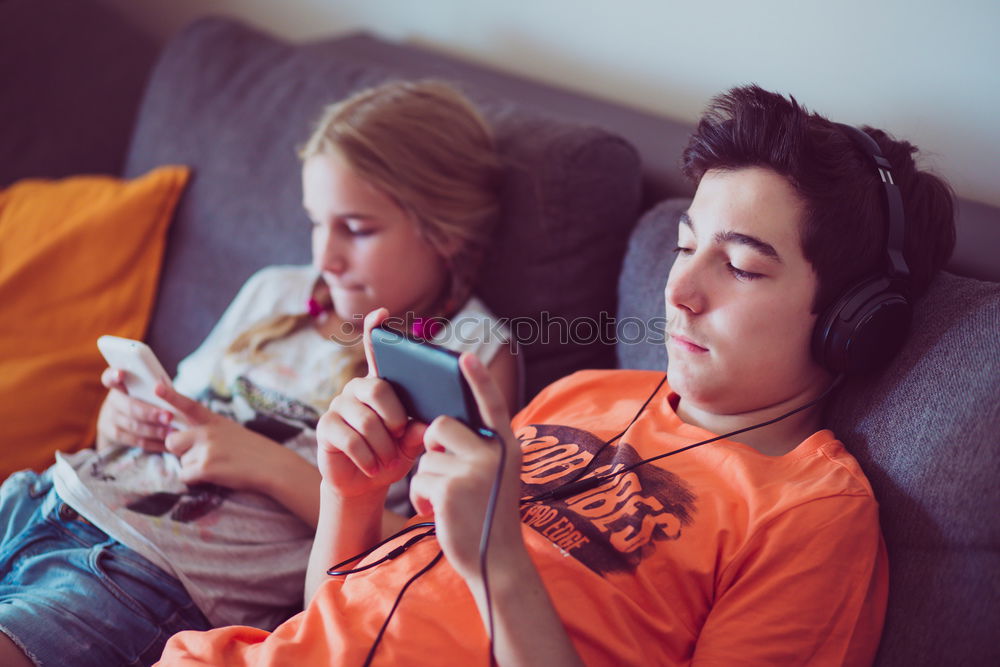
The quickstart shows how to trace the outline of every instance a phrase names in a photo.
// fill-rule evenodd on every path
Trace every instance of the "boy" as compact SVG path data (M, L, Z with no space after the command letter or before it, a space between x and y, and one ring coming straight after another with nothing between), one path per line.
M504 401L480 363L466 355L461 362L495 442L443 417L428 426L408 421L390 386L373 375L353 381L332 403L318 430L323 505L306 588L308 608L270 635L247 627L178 635L168 644L163 663L213 662L358 664L372 656L389 664L462 664L486 659L490 627L500 664L869 664L877 651L887 592L887 562L872 491L856 462L822 423L822 402L841 371L860 365L827 347L828 310L846 297L853 316L856 284L890 294L872 313L874 335L864 363L884 361L893 346L880 339L885 330L902 328L899 302L920 294L952 251L954 228L950 191L943 182L915 168L910 145L869 130L877 144L758 87L736 88L712 102L684 153L684 172L698 185L695 197L681 221L676 260L665 285L669 372L599 371L577 373L546 388L509 424ZM424 450L410 493L420 521L435 520L436 539L412 540L421 528L376 549L354 566L386 561L349 577L329 580L325 569L373 546L380 536L384 492ZM495 471L503 469L488 551L481 560L479 541ZM898 186L903 206L894 212L892 188ZM366 321L369 329L385 316L379 310Z

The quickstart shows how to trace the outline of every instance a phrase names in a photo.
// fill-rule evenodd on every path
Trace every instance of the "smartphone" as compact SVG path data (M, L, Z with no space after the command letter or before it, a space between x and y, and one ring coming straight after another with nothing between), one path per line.
M175 408L155 394L155 385L162 380L170 386L171 379L148 345L140 341L109 335L103 335L97 339L97 346L110 367L124 371L124 383L129 395L168 411L179 417Z
M409 416L424 423L430 423L435 418L442 415L453 417L477 432L484 430L474 396L458 365L459 353L431 343L413 338L382 327L372 329L371 338L379 377L385 379L392 385Z

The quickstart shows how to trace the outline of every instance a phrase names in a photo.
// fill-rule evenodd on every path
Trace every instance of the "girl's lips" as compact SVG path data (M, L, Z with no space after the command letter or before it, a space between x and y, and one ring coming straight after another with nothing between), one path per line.
M336 289L344 291L355 291L364 289L364 284L359 283L355 283L350 280L331 272L321 271L322 277L329 289Z
M330 288L342 291L362 291L365 287L362 285L353 284L335 283L328 283Z

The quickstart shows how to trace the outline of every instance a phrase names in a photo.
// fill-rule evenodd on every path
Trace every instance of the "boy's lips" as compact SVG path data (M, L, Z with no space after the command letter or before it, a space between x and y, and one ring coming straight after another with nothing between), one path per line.
M707 352L709 349L684 336L676 333L670 333L669 336L678 345L687 350L694 352Z

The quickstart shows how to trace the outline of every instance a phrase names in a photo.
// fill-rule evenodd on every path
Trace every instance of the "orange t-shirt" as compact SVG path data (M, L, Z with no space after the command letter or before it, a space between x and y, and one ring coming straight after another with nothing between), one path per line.
M870 665L878 645L887 595L887 561L872 490L856 462L828 430L814 434L785 456L768 457L741 443L723 440L640 467L594 489L563 499L522 505L523 536L547 590L578 652L587 665L771 664ZM572 375L548 387L514 419L513 426L523 446L522 487L527 498L572 479L584 465L601 473L714 436L705 430L682 423L671 406L669 389L663 388L623 437L592 459L604 443L627 425L663 374L640 371L588 371ZM181 633L169 641L161 664L361 664L401 586L439 552L435 540L426 538L398 559L361 573L325 582L308 608L271 633L244 627ZM487 664L487 637L472 597L462 580L444 559L409 587L379 646L373 664ZM368 557L375 559L395 544Z

